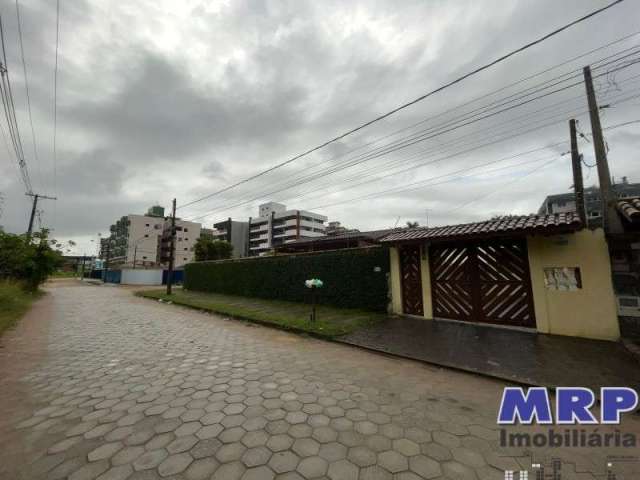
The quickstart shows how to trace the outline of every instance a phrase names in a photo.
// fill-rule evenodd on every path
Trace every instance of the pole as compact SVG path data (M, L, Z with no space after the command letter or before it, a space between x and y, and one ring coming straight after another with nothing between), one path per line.
M86 256L87 255L83 254L82 261L81 272L81 276L80 277L82 281L84 278L85 264L86 260Z
M586 66L583 70L590 117L594 148L598 173L602 208L603 227L606 234L619 233L623 232L621 221L617 214L614 203L615 197L612 190L611 179L599 114L599 110L595 94L590 67Z
M574 187L574 194L576 207L576 211L582 223L583 227L587 227L587 221L585 207L584 190L581 163L581 156L578 149L577 137L576 120L572 118L569 122L570 131L571 151L572 167Z
M36 194L34 195L33 196L33 201L28 228L27 234L27 238L30 239L32 234L33 224L36 211L37 204L39 196L40 195Z
M175 226L176 204L176 200L174 197L172 204L172 208L170 240L170 249L169 266L167 278L167 285L166 294L171 296L172 292L172 286L173 274L175 251Z
M137 268L136 267L137 248L137 244L136 243L134 250L133 265L133 269Z
M103 283L107 283L107 276L109 267L111 252L111 243L109 240L107 243L107 255L105 263L103 270Z
M26 195L33 197L33 202L28 228L27 234L27 238L30 239L32 234L34 220L36 212L37 204L39 199L44 199L57 200L57 198L39 194L35 194L31 192L27 192Z

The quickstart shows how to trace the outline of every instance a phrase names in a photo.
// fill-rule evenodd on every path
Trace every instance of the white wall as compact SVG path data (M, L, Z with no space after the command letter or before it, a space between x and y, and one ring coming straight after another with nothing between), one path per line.
M162 285L162 281L163 269L122 269L121 284L134 285Z

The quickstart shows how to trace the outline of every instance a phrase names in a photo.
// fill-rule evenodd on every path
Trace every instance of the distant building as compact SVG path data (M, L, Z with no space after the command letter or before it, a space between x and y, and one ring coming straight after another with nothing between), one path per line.
M537 214L546 214L575 212L576 208L574 192L557 194L546 197L539 209ZM585 188L584 192L586 213L589 226L596 227L602 225L602 207L599 189L598 187L593 186ZM640 196L640 183L629 183L626 177L622 177L622 183L615 183L612 185L613 191L619 198L627 198Z
M311 212L302 210L287 209L285 205L273 201L259 206L259 217L249 219L249 256L261 255L283 244L292 242L304 238L312 238L326 236L326 216Z
M175 224L175 245L174 268L179 268L188 263L195 261L195 245L201 234L201 224L180 219L176 219ZM171 218L165 219L162 234L158 241L159 249L159 263L166 267L169 263L170 256L171 232Z
M348 233L356 233L360 231L356 229L349 229L341 225L341 222L337 221L332 221L328 223L326 229L326 235L331 236L340 235Z
M227 241L233 245L233 258L245 257L249 255L249 222L234 221L230 216L228 219L214 224L214 229L212 232L212 238L216 240Z
M115 224L111 225L109 237L100 239L100 259L108 259L111 266L119 265L123 266L150 267L165 265L168 261L168 244L164 246L163 239L170 236L169 220L164 219L164 208L159 206L152 206L145 215L131 214L121 217ZM176 220L176 233L175 263L176 267L180 266L193 260L195 242L200 235L200 224L181 220Z
M398 228L381 230L360 232L354 231L314 238L301 239L275 247L278 253L289 253L312 252L353 248L359 248L375 246L379 246L378 239L390 233L401 229Z

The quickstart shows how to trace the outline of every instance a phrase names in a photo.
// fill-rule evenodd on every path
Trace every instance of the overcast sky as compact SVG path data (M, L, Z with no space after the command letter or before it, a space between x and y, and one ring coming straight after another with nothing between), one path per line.
M440 85L609 2L600 0L523 1L211 1L139 0L132 2L61 0L57 156L55 169L52 152L55 33L55 0L20 0L22 30L38 162L33 147L18 38L15 2L2 0L0 6L19 126L34 191L59 197L57 202L42 201L42 224L53 229L55 238L78 240L78 253L91 252L91 240L122 215L144 212L153 203L169 206L174 196L181 205L270 167ZM435 128L485 105L639 44L638 34L467 106L460 105L640 30L640 2L628 1L537 46L334 145L239 187L178 211L183 218L203 217L205 227L230 216L240 220L256 215L259 202L281 200L293 209L311 209L360 230L390 227L410 221L433 225L479 220L498 214L535 212L547 194L568 191L572 183L568 149L568 118L577 117L583 133L590 134L582 85L394 151L329 175L327 168L342 166L423 128ZM601 117L605 127L640 119L640 66L633 66L595 79L600 102L612 104ZM12 233L25 231L31 206L17 172L15 158L0 145L0 190L4 198L0 225ZM640 123L607 130L611 170L616 179L640 180ZM593 163L592 143L580 140L587 165ZM585 167L585 184L597 183L596 169ZM441 178L407 191L399 191L403 186L436 177ZM288 190L281 190L299 178L311 180ZM503 157L506 161L484 168L471 169Z

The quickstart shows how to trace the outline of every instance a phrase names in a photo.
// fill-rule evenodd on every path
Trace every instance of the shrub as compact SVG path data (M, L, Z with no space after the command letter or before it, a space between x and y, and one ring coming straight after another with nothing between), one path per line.
M376 311L385 311L387 306L389 259L388 249L374 247L292 255L190 263L185 266L185 288L191 290L300 302L310 300L310 290L304 286L305 279L320 278L324 283L318 294L318 303L347 308L358 308Z

